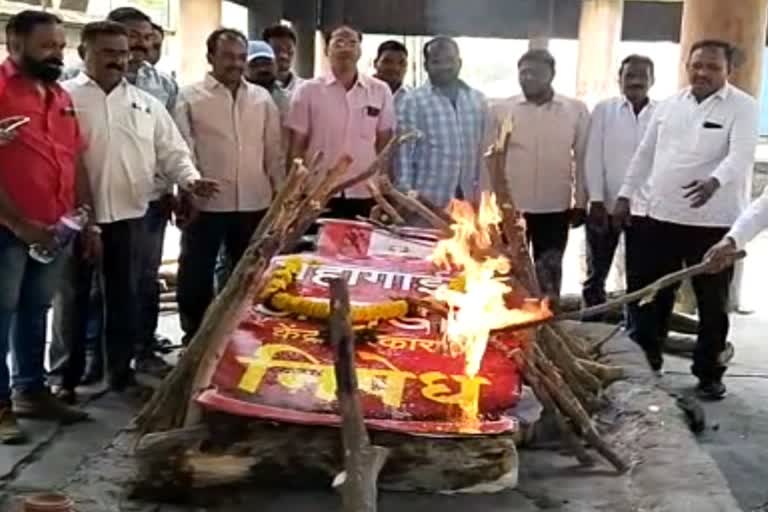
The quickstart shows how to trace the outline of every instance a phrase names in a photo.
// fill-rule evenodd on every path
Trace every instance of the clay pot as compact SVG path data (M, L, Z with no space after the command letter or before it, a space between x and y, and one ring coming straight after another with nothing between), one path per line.
M63 494L57 493L45 493L27 497L24 502L24 512L74 512L74 503L70 498Z

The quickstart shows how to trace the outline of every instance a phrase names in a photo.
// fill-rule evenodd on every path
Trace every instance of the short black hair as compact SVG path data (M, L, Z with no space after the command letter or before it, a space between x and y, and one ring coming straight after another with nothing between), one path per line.
M695 42L692 46L688 54L689 60L695 51L706 48L711 49L722 49L725 55L728 67L729 70L733 68L738 50L737 48L730 43L723 40L711 39L706 39Z
M10 17L5 27L7 39L12 35L27 36L39 25L47 25L51 24L58 25L62 24L63 20L59 17L51 13L37 10L24 10Z
M147 22L152 24L151 18L146 14L140 10L133 7L120 7L110 12L107 17L107 20L119 23L136 22Z
M128 31L123 24L107 20L105 21L97 21L86 24L81 31L81 43L86 44L91 42L99 36L128 36Z
M549 51L545 49L531 49L522 55L518 61L518 68L525 62L536 62L548 65L553 72L555 72L555 59Z
M270 39L277 38L287 38L292 40L296 44L298 43L298 39L296 34L294 30L290 27L282 24L278 24L266 28L262 33L262 40L268 43Z
M153 30L160 33L162 39L163 38L165 37L165 32L164 28L160 25L156 23L152 22L152 26Z
M243 33L238 30L230 28L219 28L211 33L208 38L206 44L208 54L215 54L217 47L220 38L224 37L229 38L240 39L247 49L248 45L248 39Z
M425 60L428 60L428 55L429 49L432 45L440 43L446 43L453 46L459 54L460 49L458 44L455 39L448 36L440 35L433 38L423 45L423 55Z
M619 76L621 76L623 72L625 67L631 64L635 64L648 66L650 70L651 76L655 76L655 66L653 60L649 57L643 55L635 54L631 54L624 58L621 63L619 70Z
M376 61L380 59L384 53L384 52L391 51L404 53L408 57L408 51L405 45L399 41L393 40L389 40L384 42L378 47Z
M331 40L334 33L343 28L349 29L353 31L357 34L359 43L363 41L363 33L358 29L347 23L343 23L336 26L329 30L325 31L323 35L326 46L328 46Z

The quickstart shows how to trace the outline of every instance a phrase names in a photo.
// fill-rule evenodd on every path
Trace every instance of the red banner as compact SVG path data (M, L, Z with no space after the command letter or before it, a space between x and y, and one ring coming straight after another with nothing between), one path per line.
M513 431L517 426L516 420L504 414L518 402L521 386L520 368L508 355L524 341L525 331L494 340L489 346L478 374L472 378L464 374L465 362L463 354L451 354L440 333L440 317L406 318L381 322L376 329L375 339L358 345L356 357L358 384L366 423L370 428L413 433L452 435ZM204 407L238 415L305 424L336 425L340 423L336 398L336 385L331 348L322 337L323 323L300 319L254 304L231 338L214 374L210 388L197 398ZM423 297L451 278L436 271L428 261L395 257L355 259L308 254L301 257L304 265L297 279L296 293L320 301L328 301L328 281L333 278L347 279L353 304L380 302L407 295ZM272 269L279 267L283 257L273 261Z

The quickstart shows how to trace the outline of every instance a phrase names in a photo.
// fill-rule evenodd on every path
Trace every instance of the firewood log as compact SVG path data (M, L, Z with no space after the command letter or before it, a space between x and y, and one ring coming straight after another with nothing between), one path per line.
M371 445L365 425L359 395L355 362L355 344L351 321L351 310L349 294L346 281L334 278L330 283L330 304L331 314L328 325L330 341L335 353L335 373L337 385L337 396L342 422L342 443L344 451L345 470L341 478L340 484L343 501L343 511L348 512L377 512L377 478L388 456L389 449Z

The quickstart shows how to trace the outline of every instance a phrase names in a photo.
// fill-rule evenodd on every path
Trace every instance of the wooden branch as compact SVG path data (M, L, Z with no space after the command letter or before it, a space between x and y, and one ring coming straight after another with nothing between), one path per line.
M502 214L502 231L506 238L507 252L517 265L512 269L517 279L531 297L541 297L541 292L527 244L527 240L520 214L511 195L506 176L506 157L513 127L511 119L507 119L501 126L495 142L488 151L485 156L487 168L491 182L492 190L496 197L497 204Z
M417 215L423 219L431 226L450 236L452 232L450 223L443 219L443 217L437 214L418 200L416 196L411 194L407 194L399 190L395 187L387 176L379 176L377 184L383 194L389 198L389 200L397 204L402 208L407 211Z
M376 180L369 180L366 185L373 198L384 214L388 215L394 224L404 224L405 220L396 209L396 208L389 203L382 193L378 185Z
M342 422L342 435L345 469L343 482L341 484L344 512L375 512L377 508L377 483L378 475L388 456L388 449L371 445L365 425L359 396L355 362L354 334L351 323L351 307L346 281L334 278L330 283L330 299L329 338L335 353L335 373L337 385L337 396Z
M602 439L593 424L590 417L584 409L579 401L573 394L570 389L557 370L554 364L550 362L538 347L534 347L533 357L527 370L532 372L544 385L559 407L574 423L589 444L593 447L621 473L629 469L629 465Z
M577 311L564 313L556 316L556 320L582 320L593 317L638 301L641 306L652 301L657 293L666 288L677 284L690 278L710 272L714 266L712 262L705 261L698 264L662 277L653 283L641 289L627 294L619 298L597 306L587 308ZM741 251L734 256L734 262L746 258L746 252Z
M339 194L345 190L381 174L388 166L395 152L401 144L413 141L421 137L420 133L415 131L411 131L399 135L391 139L378 155L374 162L362 173L337 184L331 192L331 197ZM333 183L338 183L334 180L329 180Z

